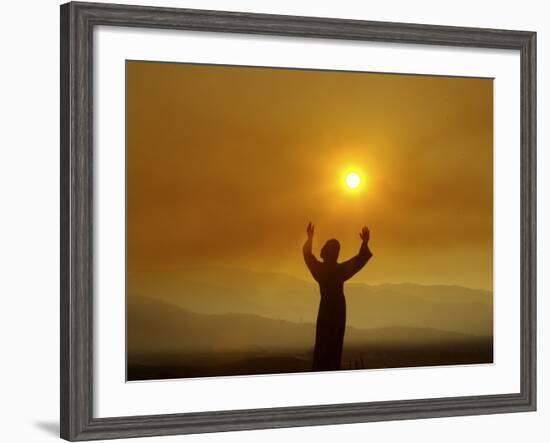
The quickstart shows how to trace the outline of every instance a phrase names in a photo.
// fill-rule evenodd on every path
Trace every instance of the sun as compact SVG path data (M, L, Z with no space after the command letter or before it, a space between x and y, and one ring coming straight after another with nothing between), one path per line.
M361 182L361 178L359 174L356 172L347 172L345 179L346 186L350 189L356 189L360 186Z

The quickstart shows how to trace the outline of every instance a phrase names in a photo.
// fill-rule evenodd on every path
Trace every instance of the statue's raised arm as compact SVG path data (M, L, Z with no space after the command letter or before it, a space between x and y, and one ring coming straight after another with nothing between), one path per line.
M343 275L343 279L347 280L357 273L360 269L361 270L373 255L368 245L370 238L370 232L369 228L365 226L359 234L362 241L361 246L357 255L346 261L341 264Z
M314 225L310 222L309 222L306 230L307 234L307 239L303 246L303 252L304 260L307 266L313 277L317 280L319 273L320 263L314 255L312 251L312 244L314 232Z

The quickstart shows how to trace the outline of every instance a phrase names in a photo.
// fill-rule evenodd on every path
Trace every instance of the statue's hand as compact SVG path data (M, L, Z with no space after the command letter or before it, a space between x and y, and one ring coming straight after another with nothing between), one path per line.
M312 239L314 234L314 227L312 223L310 222L309 221L307 228L307 233L308 239Z
M364 243L368 243L370 239L370 230L366 227L367 226L363 227L361 232L359 234Z

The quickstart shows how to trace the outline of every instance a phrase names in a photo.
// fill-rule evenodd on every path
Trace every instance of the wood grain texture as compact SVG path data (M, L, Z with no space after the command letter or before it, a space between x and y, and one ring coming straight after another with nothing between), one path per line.
M535 410L536 406L536 34L531 32L303 17L88 3L69 3L61 6L61 157L61 304L61 437L70 441L302 426L527 411ZM286 36L488 48L515 49L521 53L521 384L521 393L513 394L361 403L144 416L93 418L93 244L92 43L93 28L98 25L242 33Z

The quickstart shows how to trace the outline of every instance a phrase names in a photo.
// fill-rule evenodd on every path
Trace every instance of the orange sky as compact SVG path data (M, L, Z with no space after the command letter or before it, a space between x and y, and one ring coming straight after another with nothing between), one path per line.
M374 257L354 281L370 283L409 282L428 284L454 284L475 288L492 289L493 163L493 80L441 77L159 63L127 62L128 262L129 286L136 271L142 274L182 266L225 266L286 273L311 281L300 255L308 220L316 224L315 254L328 238L340 239L342 260L355 253L360 244L358 233L362 225L370 226ZM365 183L359 192L350 192L342 185L342 176L349 167L361 172Z

